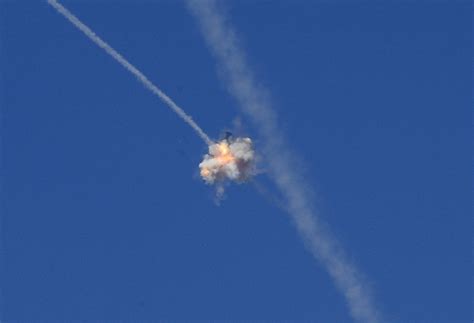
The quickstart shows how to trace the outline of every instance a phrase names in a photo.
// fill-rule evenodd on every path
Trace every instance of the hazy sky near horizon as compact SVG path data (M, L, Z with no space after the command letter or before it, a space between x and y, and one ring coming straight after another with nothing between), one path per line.
M347 322L350 318L345 302L320 264L306 251L288 215L258 194L251 185L232 185L220 207L214 204L212 189L199 180L197 166L207 148L191 129L120 66L43 1L0 1L0 103L2 128L1 233L1 320L131 320L222 319L310 320L318 322ZM226 7L259 81L269 89L285 135L298 155L299 167L314 188L314 204L351 259L365 275L383 315L392 322L472 322L472 166L472 4L468 1L340 1L229 1ZM239 133L253 136L258 150L259 138L226 90L216 72L214 58L210 55L194 21L181 2L166 1L63 1L68 8L168 94L214 139L240 119ZM263 173L256 178L274 192Z

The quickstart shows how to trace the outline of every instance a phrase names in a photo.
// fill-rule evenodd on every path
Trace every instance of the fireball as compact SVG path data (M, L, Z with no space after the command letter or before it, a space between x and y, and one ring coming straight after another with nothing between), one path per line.
M252 142L250 138L237 138L235 139L227 138L209 146L209 152L204 157L203 161L199 164L200 170L200 174L204 181L211 184L217 181L231 180L238 181L243 181L252 175L253 169L254 152L252 146Z

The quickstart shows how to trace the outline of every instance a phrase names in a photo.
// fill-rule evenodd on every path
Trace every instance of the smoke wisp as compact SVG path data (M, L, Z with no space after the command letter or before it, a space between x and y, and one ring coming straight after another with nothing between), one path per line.
M234 29L219 9L215 0L187 0L186 3L189 10L196 19L206 42L217 61L217 65L220 74L227 86L230 93L238 102L240 107L253 123L263 140L263 153L267 158L267 164L270 175L286 200L287 209L307 247L317 260L325 267L336 286L344 295L352 317L357 321L364 322L379 322L379 313L375 307L368 287L355 267L347 258L336 240L323 225L315 209L312 205L310 195L307 190L308 184L292 163L292 153L281 134L276 115L269 102L268 93L262 86L258 85L253 74L246 61L244 53L240 47Z
M155 85L140 71L130 63L120 54L113 48L98 36L87 26L83 23L67 9L56 0L47 0L48 4L55 8L57 12L64 16L69 21L82 32L91 40L113 58L127 70L131 73L149 90L156 95L170 108L190 126L207 145L214 144L207 135L197 124L192 118L192 117L186 114L182 108L181 108L169 97Z

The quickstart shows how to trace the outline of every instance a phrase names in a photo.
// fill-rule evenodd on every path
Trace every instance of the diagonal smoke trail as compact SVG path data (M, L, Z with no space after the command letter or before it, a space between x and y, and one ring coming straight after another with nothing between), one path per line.
M307 247L326 269L337 287L343 294L347 302L351 315L356 321L365 322L377 322L379 315L373 304L369 291L353 264L350 263L337 243L328 230L324 228L311 204L311 199L307 191L308 184L304 180L299 172L292 166L291 151L281 135L276 119L276 115L268 101L267 91L257 84L253 75L245 60L245 54L238 44L235 31L218 9L214 0L186 0L187 7L197 20L203 35L218 63L219 71L227 84L229 92L234 96L243 111L250 117L264 141L264 155L268 156L270 174L278 187L287 200L288 210L295 224Z
M213 144L212 140L205 133L190 116L185 113L175 102L150 81L146 76L130 63L120 54L98 36L96 34L56 0L48 0L48 3L67 19L97 45L105 51L126 69L135 76L149 90L156 95L190 126L195 130L195 131L207 145Z

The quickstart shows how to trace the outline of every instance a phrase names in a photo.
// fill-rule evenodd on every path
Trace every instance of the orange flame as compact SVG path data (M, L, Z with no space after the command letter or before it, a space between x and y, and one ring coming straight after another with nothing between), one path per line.
M235 158L230 150L228 143L225 141L221 141L218 145L218 149L219 153L216 157L220 163L224 165L229 163L235 160Z

